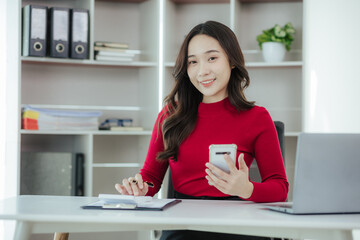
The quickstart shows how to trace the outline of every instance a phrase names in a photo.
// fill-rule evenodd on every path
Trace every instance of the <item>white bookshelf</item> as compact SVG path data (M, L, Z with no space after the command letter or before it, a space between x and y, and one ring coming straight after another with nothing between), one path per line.
M297 137L302 130L302 28L303 17L302 2L295 1L281 2L253 2L247 3L237 0L193 1L153 0L139 1L51 0L19 0L19 9L26 4L36 4L52 6L85 8L89 10L90 18L90 59L84 60L26 57L19 56L21 63L18 69L21 73L20 107L27 104L37 107L59 109L100 110L104 113L100 120L110 117L129 117L134 119L134 125L142 126L145 130L120 132L106 131L32 131L19 129L21 140L19 152L31 150L84 152L86 160L86 195L93 196L104 190L115 194L114 183L137 172L141 167L146 155L153 125L161 106L163 97L167 95L173 84L172 73L176 56L181 43L188 31L197 24L209 20L220 21L233 29L239 40L251 79L250 87L246 91L248 98L267 108L274 119L285 122L286 167L291 180ZM285 61L277 64L263 62L255 38L263 29L271 27L276 23L283 24L291 21L297 31L291 51L287 53ZM139 49L143 53L132 62L116 62L94 61L93 43L100 40L129 43L131 49Z

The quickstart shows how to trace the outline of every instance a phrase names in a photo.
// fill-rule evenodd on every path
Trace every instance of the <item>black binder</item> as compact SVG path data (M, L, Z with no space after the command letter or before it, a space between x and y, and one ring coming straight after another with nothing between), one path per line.
M47 7L45 6L27 5L23 7L23 14L22 18L23 23L22 34L22 56L37 56L42 57L46 56L46 48L47 44L46 40L47 32Z
M74 187L73 192L72 194L76 196L82 196L86 195L84 193L84 180L85 182L84 175L84 170L85 158L83 153L76 153L75 156L75 171L72 172L76 175L75 176L73 175L74 182L73 185Z
M85 9L72 9L71 12L71 32L70 37L71 35L70 53L70 57L76 59L88 59L89 57L89 49L88 51L89 46L88 42L89 36L89 11Z
M70 8L51 7L49 14L49 33L50 31L49 40L49 53L50 57L65 58L69 58L69 39L70 17Z

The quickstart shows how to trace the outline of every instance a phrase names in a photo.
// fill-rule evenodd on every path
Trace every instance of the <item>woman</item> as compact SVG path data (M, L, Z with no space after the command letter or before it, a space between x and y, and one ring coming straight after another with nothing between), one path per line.
M226 26L218 22L208 21L193 28L186 37L181 47L174 69L175 86L172 91L165 99L166 106L159 114L154 127L146 160L142 169L134 178L124 179L122 185L116 184L116 189L122 194L154 196L159 189L168 166L170 166L176 198L234 199L258 202L266 202L285 201L288 193L288 184L275 127L269 114L265 108L257 106L245 98L244 89L249 86L249 77L245 65L243 56L235 34ZM230 169L229 173L221 170L209 162L209 148L210 144L237 144L237 160L235 164L226 154L225 160ZM167 239L197 238L199 233L191 231L164 231ZM262 178L262 183L250 182L248 169L255 158ZM245 239L244 236L221 234L221 239ZM216 234L200 232L208 239L213 237L218 238ZM153 187L149 188L149 182Z

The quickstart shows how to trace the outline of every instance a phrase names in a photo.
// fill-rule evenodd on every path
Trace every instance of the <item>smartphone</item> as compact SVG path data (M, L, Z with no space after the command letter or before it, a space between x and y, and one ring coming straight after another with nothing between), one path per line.
M214 164L216 166L224 171L229 173L230 171L228 166L224 158L224 154L228 154L235 164L237 149L237 145L235 144L213 144L209 146L209 153L210 163Z

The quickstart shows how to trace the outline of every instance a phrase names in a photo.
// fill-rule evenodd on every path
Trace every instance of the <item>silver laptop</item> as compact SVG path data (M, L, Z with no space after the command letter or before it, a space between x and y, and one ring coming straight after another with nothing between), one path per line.
M280 203L266 204L266 208L277 211L293 214L314 214L337 213L360 213L360 134L338 134L316 133L301 133L298 139L294 183L292 203Z

